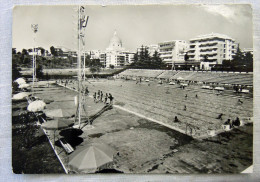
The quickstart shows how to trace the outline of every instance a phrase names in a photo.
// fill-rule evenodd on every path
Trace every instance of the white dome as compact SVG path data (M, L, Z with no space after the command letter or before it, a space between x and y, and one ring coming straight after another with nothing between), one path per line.
M116 49L121 49L122 47L122 41L121 40L117 35L116 31L115 31L113 36L110 40L109 47L109 49L118 50Z

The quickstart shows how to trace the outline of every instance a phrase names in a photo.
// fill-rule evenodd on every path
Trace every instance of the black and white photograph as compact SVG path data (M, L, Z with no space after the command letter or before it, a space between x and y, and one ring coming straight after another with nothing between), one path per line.
M80 4L82 5L26 5L14 6L12 14L12 99L11 103L12 141L12 169L14 174L97 174L110 173L133 174L236 174L253 172L253 62L254 58L253 43L253 12L250 4L208 4L150 5L113 5L105 6Z

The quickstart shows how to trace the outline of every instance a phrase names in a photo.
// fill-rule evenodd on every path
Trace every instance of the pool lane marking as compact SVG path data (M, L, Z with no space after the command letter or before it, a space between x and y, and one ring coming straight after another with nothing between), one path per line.
M187 135L186 132L186 131L180 129L172 126L168 124L162 122L154 119L152 118L147 117L141 114L130 110L122 107L118 105L112 105L117 108L133 114L140 117L156 123L160 124L169 128L177 131L186 135ZM66 86L61 84L57 84L61 86L77 92L78 92L78 91ZM93 98L93 96L89 95L89 97Z
M130 110L125 108L118 105L112 105L117 108L133 114L142 118L146 119L150 121L155 122L157 123L165 126L172 129L184 134L187 135L185 131L180 129L167 124L160 121L156 120L152 118L147 117L141 114Z

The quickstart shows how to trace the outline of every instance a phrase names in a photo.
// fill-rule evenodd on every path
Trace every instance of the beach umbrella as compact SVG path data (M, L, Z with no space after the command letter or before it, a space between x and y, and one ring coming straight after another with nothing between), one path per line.
M46 107L46 103L41 100L37 100L32 102L28 105L27 110L33 112L45 110L43 109Z
M182 77L178 77L177 80L183 80L183 78Z
M14 95L13 95L12 99L15 100L20 100L25 98L30 95L28 94L30 93L22 92Z
M105 166L107 164L113 162L113 154L116 152L111 147L105 144L99 143L91 143L93 144L88 144L74 151L74 153L69 156L68 168L72 171L84 173L93 173Z
M70 127L71 126L74 124L74 120L70 119L65 119L59 118L59 119L48 121L44 123L40 126L42 126L42 128L49 130L58 130Z
M54 100L52 99L43 99L43 101L47 104L51 104L49 103L54 102Z
M20 86L22 84L26 84L26 82L24 78L19 78L17 79L13 82L17 82Z
M30 85L26 83L23 83L19 85L18 88L26 88L30 87Z
M48 121L44 123L42 123L41 127L44 129L50 130L54 130L54 135L53 133L54 137L53 137L54 139L54 148L55 146L55 134L56 130L64 129L69 127L73 125L74 124L74 120L68 119L58 119L56 120Z
M44 111L44 112L46 116L51 118L58 117L70 117L75 114L75 110L74 112L73 109L55 109L49 110L50 109Z

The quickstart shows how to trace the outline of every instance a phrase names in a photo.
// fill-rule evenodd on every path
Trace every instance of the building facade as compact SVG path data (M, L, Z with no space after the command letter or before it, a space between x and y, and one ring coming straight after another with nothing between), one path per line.
M190 39L189 44L189 49L188 54L190 62L191 61L195 61L202 62L206 60L212 65L217 64L222 64L223 60L232 60L232 59L235 54L237 49L237 44L236 44L234 39L231 38L226 35L214 33L210 33L212 34L201 35L194 38Z
M140 53L143 47L143 50L145 48L148 52L150 56L153 56L155 52L158 52L159 54L159 45L157 44L150 44L152 45L142 46L141 46L137 48L137 52Z
M174 40L172 41L166 41L158 44L159 52L159 54L163 61L168 65L172 65L180 63L183 63L185 60L185 54L187 53L188 49L188 45L186 41L184 40Z
M109 44L105 51L97 50L92 50L87 52L91 59L100 59L100 61L104 68L109 68L112 66L116 67L120 67L124 66L133 62L134 55L135 54L129 51L126 51L122 44L122 42L120 38L118 36L116 30L109 42Z

